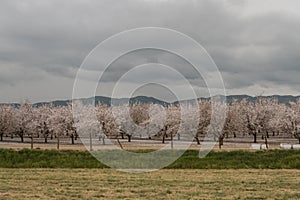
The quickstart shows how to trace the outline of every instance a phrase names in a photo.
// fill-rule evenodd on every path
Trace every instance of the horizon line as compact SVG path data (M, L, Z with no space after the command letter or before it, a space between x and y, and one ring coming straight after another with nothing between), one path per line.
M181 101L188 101L193 99L177 100L171 102L163 100L157 97L152 96L140 95L129 97L120 97L114 98L106 96L97 95L93 97L84 97L77 99L58 99L39 101L31 103L29 102L31 105L42 103L51 103L59 101L70 101L77 100L88 99L98 97L108 98L113 99L130 99L140 97L154 98L154 99L168 103L173 103ZM291 94L283 95L276 94L270 95L254 95L256 96L245 94L235 94L231 95L217 95L204 97L197 97L197 99L205 98L206 99L213 97L220 96L228 97L237 96L247 96L252 98L263 97L277 97L288 96L296 98L300 98L300 94L298 95L289 95ZM0 102L0 105L7 104L21 104L21 102L18 103L14 102L8 103L10 102ZM23 99L25 100L20 100L23 101L27 101L27 99Z

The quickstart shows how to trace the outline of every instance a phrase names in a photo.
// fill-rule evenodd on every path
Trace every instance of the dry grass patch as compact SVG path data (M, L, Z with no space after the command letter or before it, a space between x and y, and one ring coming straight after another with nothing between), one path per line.
M300 184L300 170L162 170L150 173L142 174L131 174L115 171L111 169L0 169L0 199L102 199L250 199L300 199L299 182Z

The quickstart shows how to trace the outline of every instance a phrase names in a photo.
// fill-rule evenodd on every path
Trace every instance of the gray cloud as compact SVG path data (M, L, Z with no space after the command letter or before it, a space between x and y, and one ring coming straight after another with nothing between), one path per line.
M23 98L28 98L32 101L71 98L72 88L76 72L86 55L99 43L112 35L125 30L138 27L153 26L169 28L185 33L203 45L214 60L222 73L228 94L245 93L254 95L262 92L299 95L300 56L298 56L300 51L300 15L298 11L300 5L298 1L288 0L283 2L278 0L269 1L249 0L238 1L234 0L168 1L158 1L122 0L118 1L100 0L75 0L71 1L61 0L28 0L24 1L10 0L2 0L0 4L0 74L1 102L14 101L19 101ZM192 81L199 91L203 91L204 83L183 60L168 53L140 52L123 58L114 64L107 73L105 81L107 85L136 63L155 61L167 63L175 68L180 69L187 78ZM179 44L173 44L193 53L193 49Z

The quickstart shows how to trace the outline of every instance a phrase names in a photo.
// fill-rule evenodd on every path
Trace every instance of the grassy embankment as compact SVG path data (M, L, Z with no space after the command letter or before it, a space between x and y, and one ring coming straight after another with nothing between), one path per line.
M177 160L166 168L169 169L300 169L300 151L294 150L286 150L288 151L280 150L260 151L254 152L246 151L216 152L212 151L204 158L200 159L198 156L198 151L194 150L188 150ZM79 151L65 150L61 151L51 150L26 150L26 149L18 151L6 149L0 149L0 168L108 168L97 160L87 151ZM142 150L138 153L146 152L149 150ZM121 156L123 154L116 154Z

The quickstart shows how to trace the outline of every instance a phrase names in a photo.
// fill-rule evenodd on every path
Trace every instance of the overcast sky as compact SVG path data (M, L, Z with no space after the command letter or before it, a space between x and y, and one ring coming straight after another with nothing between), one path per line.
M58 99L71 99L74 80L80 65L92 49L110 36L129 29L141 27L161 27L173 29L188 35L202 45L213 59L221 72L224 82L227 94L243 94L256 95L285 94L300 95L300 0L201 0L195 1L149 0L26 0L0 0L0 102L19 102L26 99L32 102L47 101ZM205 91L205 85L201 79L197 80L191 70L191 66L183 60L167 52L153 51L146 50L129 54L121 58L113 64L106 74L104 81L105 87L97 91L97 95L108 96L116 78L129 70L128 66L145 62L166 63L172 67L179 68L189 81L193 82L197 95L207 95ZM135 80L128 79L121 87L136 85ZM135 94L155 95L146 86L144 92ZM154 78L164 78L165 74L152 74ZM166 76L181 88L180 82ZM158 94L160 89L155 85L155 90Z

